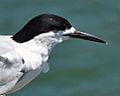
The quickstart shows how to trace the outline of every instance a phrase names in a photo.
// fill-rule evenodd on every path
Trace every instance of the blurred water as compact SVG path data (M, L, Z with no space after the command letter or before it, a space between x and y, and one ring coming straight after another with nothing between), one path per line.
M120 94L120 56L119 52L120 46L120 42L119 44L120 38L120 0L74 0L76 1L70 0L31 0L27 1L23 0L0 0L0 34L13 34L17 32L21 28L33 17L42 13L53 13L64 17L68 19L77 29L81 30L98 35L99 37L103 38L109 42L108 46L104 45L90 42L81 40L77 40L73 39L66 41L59 45L55 47L51 55L49 60L50 64L50 70L47 74L42 74L34 80L28 85L23 89L13 94L8 96L34 96L32 95L39 96L119 96Z

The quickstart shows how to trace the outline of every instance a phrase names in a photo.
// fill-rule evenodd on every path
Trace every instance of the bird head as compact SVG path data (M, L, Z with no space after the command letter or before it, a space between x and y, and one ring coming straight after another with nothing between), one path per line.
M44 14L37 16L29 21L23 28L12 37L13 39L14 40L19 43L23 43L28 42L33 39L36 39L43 42L44 44L44 42L48 42L59 43L70 38L75 38L87 40L96 42L101 43L106 43L106 42L93 35L83 32L77 31L70 23L69 21L64 18L56 15L50 14Z

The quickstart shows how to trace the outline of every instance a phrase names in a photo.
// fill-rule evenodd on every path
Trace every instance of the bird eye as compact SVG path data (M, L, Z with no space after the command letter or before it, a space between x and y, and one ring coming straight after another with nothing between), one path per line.
M60 26L59 27L60 30L65 30L67 28L63 25L62 25Z
M59 25L55 26L53 26L53 30L58 31L58 30L62 30L62 31L66 29L65 26L61 25L57 26Z

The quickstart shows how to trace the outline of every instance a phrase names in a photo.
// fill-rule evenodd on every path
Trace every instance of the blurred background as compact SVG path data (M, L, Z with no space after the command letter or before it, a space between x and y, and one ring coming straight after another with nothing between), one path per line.
M76 29L94 34L100 37L105 40L109 43L108 45L100 44L88 41L72 39L64 42L55 47L49 59L50 71L44 74L42 73L35 79L25 87L21 90L8 96L120 96L120 52L119 54L120 46L120 0L0 0L0 34L14 34L17 32L33 17L43 13L51 13L62 16L69 20Z

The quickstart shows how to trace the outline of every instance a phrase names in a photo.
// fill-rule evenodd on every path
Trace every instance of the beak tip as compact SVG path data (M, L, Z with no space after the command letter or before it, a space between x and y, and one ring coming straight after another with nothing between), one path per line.
M94 42L104 43L102 44L108 45L108 42L104 41L100 39L96 38L95 40L97 40ZM93 39L92 41L94 41Z
M105 42L106 45L108 45L108 42Z

